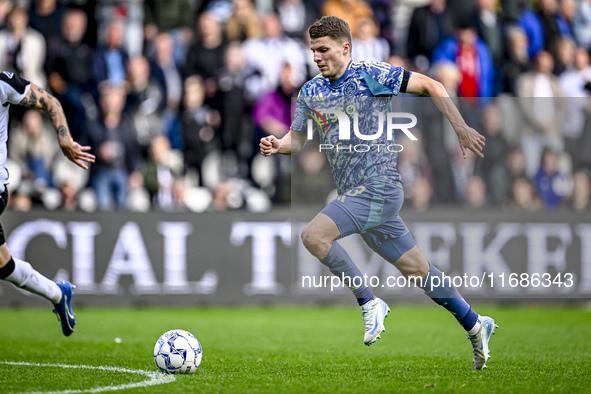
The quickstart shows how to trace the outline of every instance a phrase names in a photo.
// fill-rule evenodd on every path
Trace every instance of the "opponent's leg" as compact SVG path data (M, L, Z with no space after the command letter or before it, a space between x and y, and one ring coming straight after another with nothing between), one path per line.
M18 287L46 298L54 304L54 313L56 313L61 323L64 335L68 336L74 331L73 327L76 324L71 306L71 299L74 286L67 282L56 283L42 275L31 266L31 264L20 259L11 257L5 242L0 247L0 279L7 281Z
M74 326L76 323L71 306L71 299L74 294L73 290L74 286L70 283L66 281L58 284L42 275L33 268L30 264L26 262L11 256L6 244L4 230L0 224L0 280L5 280L20 288L41 296L49 300L54 304L54 308L53 312L57 314L62 327L62 331L64 335L69 336L74 330ZM9 194L6 185L0 184L0 213L1 215L8 203Z
M20 288L41 296L49 300L54 304L60 302L62 295L60 289L55 282L45 277L38 272L27 262L12 257L7 264L0 269L0 278L9 282Z

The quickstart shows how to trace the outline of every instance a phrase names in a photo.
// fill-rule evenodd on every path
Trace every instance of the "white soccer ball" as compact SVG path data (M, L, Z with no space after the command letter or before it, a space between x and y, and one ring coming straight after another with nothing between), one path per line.
M179 329L175 329L164 333L158 340L155 345L153 354L155 362L160 371L169 374L193 374L198 368L202 359L202 348L200 343L195 336L187 331Z

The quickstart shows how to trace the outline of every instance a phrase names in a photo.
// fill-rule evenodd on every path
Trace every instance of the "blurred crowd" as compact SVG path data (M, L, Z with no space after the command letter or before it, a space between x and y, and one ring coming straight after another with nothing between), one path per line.
M9 140L9 167L13 209L25 211L37 206L53 209L94 211L115 210L219 211L242 208L257 212L267 211L272 205L327 197L332 189L325 157L313 148L292 159L282 156L263 158L258 152L258 140L265 135L284 136L291 124L291 100L305 81L318 73L307 40L307 27L322 15L336 15L348 21L353 33L353 60L383 61L432 76L444 85L469 123L487 137L484 160L463 159L451 128L426 101L404 99L410 112L419 116L418 143L399 142L405 147L398 159L408 206L421 211L438 204L453 204L476 210L493 207L531 211L565 206L578 211L590 209L591 130L591 70L589 54L591 47L591 0L93 0L0 0L0 70L11 71L49 90L62 102L74 139L91 146L97 160L88 173L67 163L60 154L52 128L38 111L12 106Z

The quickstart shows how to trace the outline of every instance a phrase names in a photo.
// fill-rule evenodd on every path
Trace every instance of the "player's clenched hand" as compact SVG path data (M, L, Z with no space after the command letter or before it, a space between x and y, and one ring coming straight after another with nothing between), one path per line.
M87 146L82 146L70 138L68 139L60 139L60 146L62 151L67 158L74 163L87 171L88 167L84 162L95 163L95 156L85 151L90 151L91 147Z
M480 134L474 129L468 126L464 126L456 128L456 130L459 140L460 145L464 158L467 158L467 150L471 150L474 153L481 158L484 158L482 151L485 145L486 138Z
M260 150L263 156L269 156L277 153L281 144L279 140L274 136L266 136L268 137L261 138L259 146L260 146Z

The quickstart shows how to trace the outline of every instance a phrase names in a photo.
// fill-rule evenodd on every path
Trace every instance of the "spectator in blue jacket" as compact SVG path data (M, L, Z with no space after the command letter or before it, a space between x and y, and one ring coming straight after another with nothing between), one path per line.
M533 179L534 186L544 205L548 209L554 209L559 206L559 205L566 195L568 187L568 182L566 178L559 170L558 162L559 158L556 152L549 148L545 148L543 153L540 167Z
M95 86L97 86L104 81L108 81L114 85L119 85L126 81L127 77L127 73L126 69L129 58L128 54L124 47L124 26L120 20L112 21L107 29L106 37L104 43L98 46L93 53L92 62L92 70Z
M567 20L562 15L558 13L558 5L557 0L539 0L537 11L526 9L521 15L517 22L518 25L523 28L527 35L529 43L528 54L532 60L540 50L544 49L552 54L556 57L557 41L562 37L573 37Z
M446 60L455 63L459 68L462 77L458 90L459 95L463 97L491 97L495 96L494 85L494 76L495 74L492 56L486 44L479 38L470 18L461 21L455 35L445 40L435 48L432 57L432 63Z

